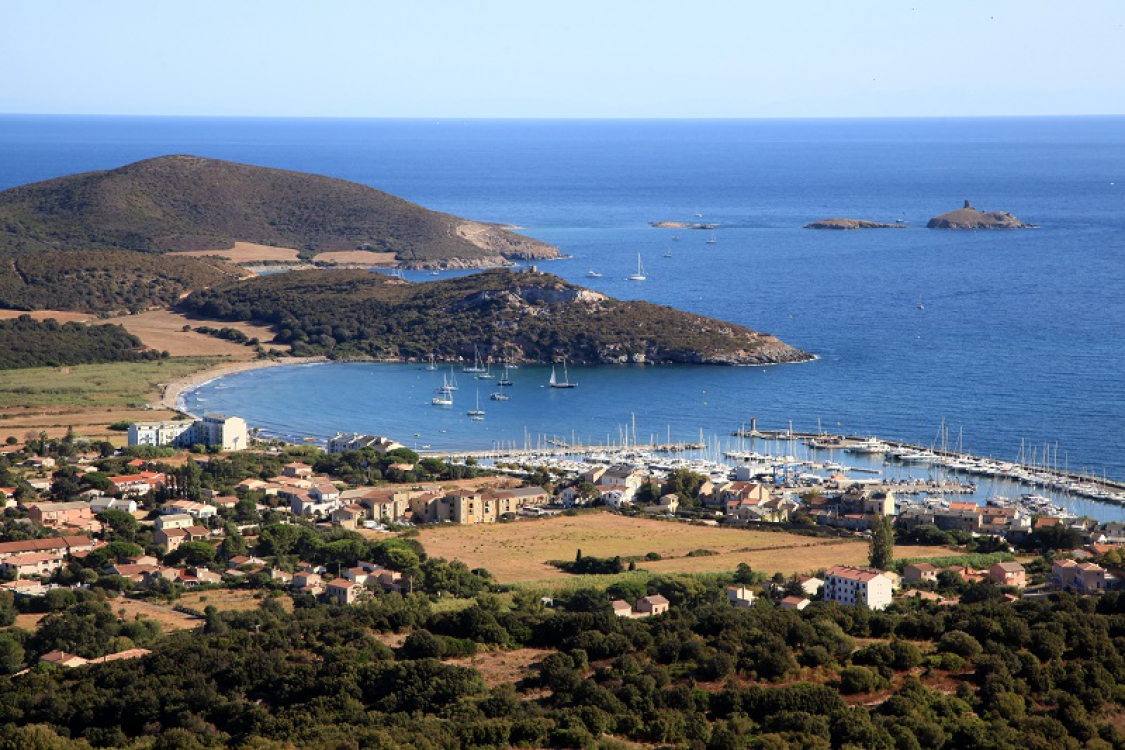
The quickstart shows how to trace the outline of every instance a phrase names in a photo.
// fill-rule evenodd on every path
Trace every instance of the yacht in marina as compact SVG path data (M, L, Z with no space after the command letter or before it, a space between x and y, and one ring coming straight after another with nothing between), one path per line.
M869 437L863 440L845 447L846 452L858 454L881 454L887 452L890 446L874 437Z
M436 390L431 402L434 406L453 406L453 399L452 390L447 379L443 375L443 385Z

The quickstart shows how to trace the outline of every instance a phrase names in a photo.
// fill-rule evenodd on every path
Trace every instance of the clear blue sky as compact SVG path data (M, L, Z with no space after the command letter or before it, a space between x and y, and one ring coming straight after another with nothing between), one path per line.
M1033 1L753 2L749 0L556 0L367 0L179 0L0 0L0 112L166 115L368 117L808 117L1125 114L1125 3L1118 0Z

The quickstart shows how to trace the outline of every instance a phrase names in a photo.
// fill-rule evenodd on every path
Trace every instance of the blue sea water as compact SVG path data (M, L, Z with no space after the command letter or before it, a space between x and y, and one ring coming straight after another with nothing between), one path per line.
M335 365L257 371L211 383L188 396L191 408L230 411L278 434L323 437L337 430L386 433L418 445L484 447L542 434L613 440L635 414L639 437L722 435L757 415L760 426L867 433L931 444L942 421L976 453L1014 459L1022 446L1057 449L1058 462L1125 479L1125 393L1121 373L1125 331L1125 118L752 121L416 121L0 117L0 188L168 153L186 153L319 173L362 182L440 210L478 219L521 225L525 233L559 246L572 259L546 264L546 270L611 295L665 304L763 329L820 357L813 363L769 368L585 368L571 373L582 385L564 393L543 389L545 371L521 369L511 402L481 402L489 414L481 424L467 420L476 383L463 376L454 410L428 404L434 375L409 366ZM1040 229L1008 232L954 232L923 229L927 218L960 206L965 198L985 210L1008 210ZM834 216L908 222L908 229L847 232L804 231L804 223ZM653 229L650 220L696 220L720 224L710 245L708 232ZM649 281L625 281L642 255Z

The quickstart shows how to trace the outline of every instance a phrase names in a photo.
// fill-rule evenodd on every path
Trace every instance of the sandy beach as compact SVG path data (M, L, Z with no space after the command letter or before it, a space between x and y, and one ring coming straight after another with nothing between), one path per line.
M324 357L302 357L258 360L235 363L214 368L171 381L162 388L159 402L153 406L174 411L181 411L178 404L181 395L189 390L221 377L237 373L277 366L304 364L329 361Z

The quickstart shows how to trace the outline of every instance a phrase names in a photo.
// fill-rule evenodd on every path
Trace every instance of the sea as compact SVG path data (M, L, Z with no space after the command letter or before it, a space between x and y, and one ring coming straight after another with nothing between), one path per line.
M549 368L514 369L510 401L490 401L496 383L459 372L454 408L429 403L444 374L413 365L331 364L266 369L222 378L186 394L189 410L237 413L269 435L322 440L338 431L385 434L418 448L446 449L533 445L545 439L589 442L688 440L722 441L755 418L758 428L874 435L1125 479L1125 121L1123 117L683 121L238 119L4 116L0 118L0 188L176 152L323 174L369 185L443 212L520 227L521 232L558 246L568 258L540 264L540 269L613 296L668 305L763 330L818 356L814 362L770 367L644 366L570 367L573 390L546 389ZM1014 231L926 230L928 218L959 207L966 199L982 210L1006 210L1038 228ZM829 216L901 223L902 229L814 232L803 225ZM715 231L653 228L657 221L713 222ZM417 271L406 277L421 284L440 277ZM640 257L648 278L629 282ZM484 421L469 420L478 392Z

